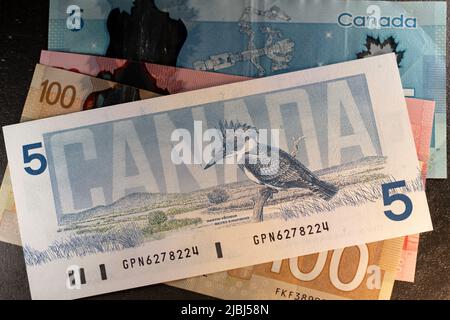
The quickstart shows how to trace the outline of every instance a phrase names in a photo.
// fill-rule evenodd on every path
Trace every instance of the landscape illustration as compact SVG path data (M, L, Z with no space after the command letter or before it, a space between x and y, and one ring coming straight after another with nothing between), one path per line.
M67 259L105 252L118 251L143 245L147 242L162 239L172 234L203 228L220 228L247 223L257 223L261 221L255 208L262 195L266 195L266 187L258 185L252 181L247 180L185 194L163 194L135 193L128 195L109 205L96 207L67 217L65 224L59 227L58 234L64 235L45 250L36 250L25 244L24 249L26 263L30 266L43 264L59 259ZM264 220L280 219L285 220L297 219L331 211L339 207L348 206L358 207L368 202L372 202L382 197L381 185L396 180L383 172L387 158L378 156L371 156L349 163L313 172L320 180L336 187L337 193L331 198L322 198L309 188L293 188L270 193L264 201ZM424 189L419 171L416 179L406 182L406 186L402 188L402 192L412 192Z

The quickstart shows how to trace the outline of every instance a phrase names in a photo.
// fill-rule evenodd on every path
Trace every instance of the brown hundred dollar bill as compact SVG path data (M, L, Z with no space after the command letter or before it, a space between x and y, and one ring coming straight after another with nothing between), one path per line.
M35 70L21 118L21 122L61 115L79 111L92 109L154 97L158 94L126 85L60 69L37 64ZM0 189L0 241L21 245L15 206L10 177L7 167Z
M390 299L401 251L403 237L390 240L350 247L345 249L319 253L243 268L168 283L172 286L223 299L277 299L308 300L331 299Z

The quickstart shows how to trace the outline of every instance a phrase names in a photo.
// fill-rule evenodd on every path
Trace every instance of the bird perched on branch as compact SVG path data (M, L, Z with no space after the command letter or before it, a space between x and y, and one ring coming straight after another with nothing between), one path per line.
M223 148L220 150L216 150L215 157L203 168L206 169L227 158L236 156L237 162L239 167L249 179L259 185L264 186L260 191L260 200L255 203L256 211L254 212L258 220L262 221L262 208L269 197L280 190L293 189L308 189L320 198L327 200L331 199L338 191L337 187L320 179L297 159L286 152L273 146L261 144L258 140L258 131L255 127L237 122L226 122L220 123L220 129L223 139Z

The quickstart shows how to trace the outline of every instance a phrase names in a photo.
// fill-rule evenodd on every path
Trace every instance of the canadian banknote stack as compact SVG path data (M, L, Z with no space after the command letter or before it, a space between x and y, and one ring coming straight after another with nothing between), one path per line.
M345 0L288 1L262 0L50 0L48 50L43 50L33 75L20 124L3 127L9 165L2 181L0 193L0 240L22 246L33 299L74 299L160 283L223 299L389 299L395 281L414 281L420 233L433 230L425 193L426 178L446 179L446 2L400 2Z

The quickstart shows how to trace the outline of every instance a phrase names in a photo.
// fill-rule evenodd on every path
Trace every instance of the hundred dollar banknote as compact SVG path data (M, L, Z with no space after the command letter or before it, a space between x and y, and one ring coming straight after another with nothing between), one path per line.
M395 239L314 254L248 267L171 282L169 285L222 299L248 299L255 300L259 299L296 300L339 300L344 299L383 300L390 299L396 274L403 238Z
M159 94L113 82L62 70L38 64L35 70L21 118L22 122L96 108L105 107L112 105L154 97ZM16 244L20 244L19 229L18 231L16 211L8 167L5 172L0 190L0 241Z
M437 101L428 174L429 178L447 178L446 127L446 1L408 2L343 0L294 1L212 0L208 1L188 0L121 0L117 1L99 0L51 0L49 27L49 49L109 56L231 74L245 76L262 76L276 74L388 53L395 53L405 91L412 97Z
M188 69L176 68L145 63L143 68L139 68L132 76L120 77L114 76L123 74L122 70L136 63L125 60L94 56L67 53L43 51L40 62L47 65L79 72L94 76L110 78L123 81L128 85L140 85L146 82L136 82L135 79L151 78L156 79L157 91L168 91L172 93L182 91L187 91L216 85L248 80L248 78L230 75L197 71ZM418 157L422 170L422 176L425 181L426 174L426 164L428 160L431 135L431 129L434 111L434 102L407 98L406 100ZM4 219L0 223L0 240L10 243L20 244L20 240L13 199L11 183L7 171L0 192L0 213L3 212ZM418 247L409 245L410 241L405 237L404 251L402 257L396 280L412 281L416 263L417 251L411 250ZM40 108L42 104L32 104L28 107ZM51 74L56 75L56 71Z
M427 231L432 228L395 56L391 54L304 71L184 93L3 127L31 292L34 298L75 298L216 272ZM299 145L296 154L287 152L294 142Z

